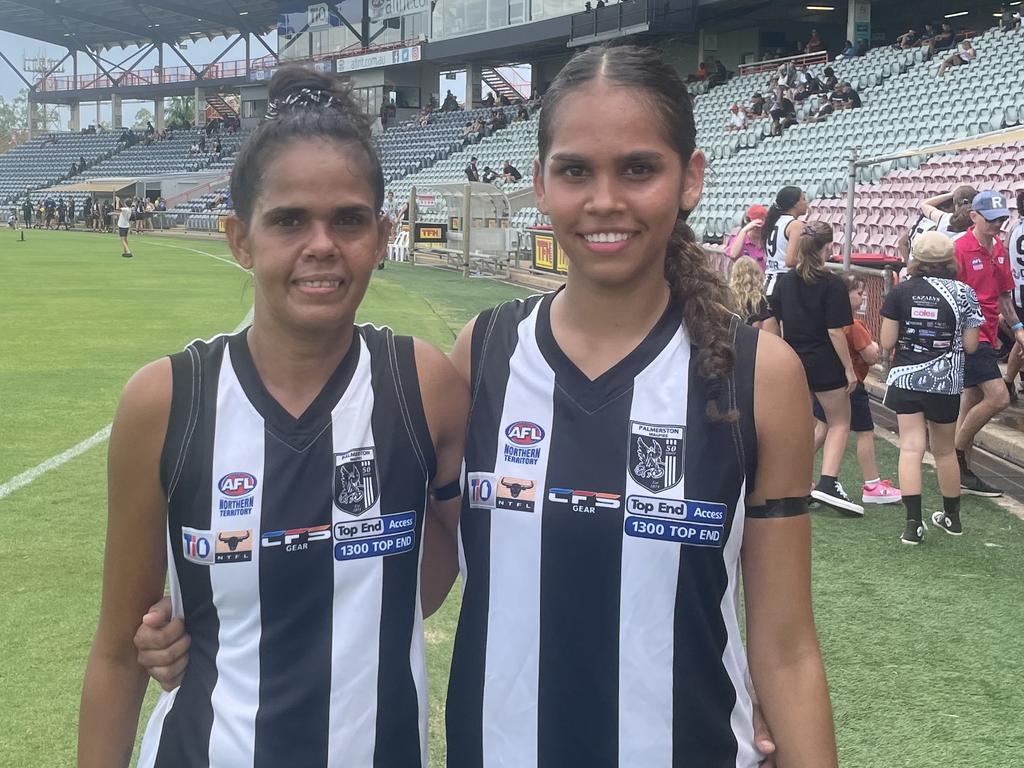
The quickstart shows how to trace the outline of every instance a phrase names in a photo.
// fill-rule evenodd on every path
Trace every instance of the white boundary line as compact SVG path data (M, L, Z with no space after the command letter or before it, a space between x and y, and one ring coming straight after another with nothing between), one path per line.
M72 459L88 451L93 447L106 441L110 436L112 425L108 424L101 430L74 446L13 477L9 480L0 485L0 501L21 488L26 486L44 474L63 465ZM154 243L162 246L184 250L207 256L247 271L235 262L200 250L161 243ZM237 333L252 321L254 309L250 308L245 317L231 333Z

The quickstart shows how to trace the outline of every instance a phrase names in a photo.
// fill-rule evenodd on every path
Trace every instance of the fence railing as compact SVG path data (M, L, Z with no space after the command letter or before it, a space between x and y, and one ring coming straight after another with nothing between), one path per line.
M783 64L792 63L797 66L807 65L809 66L826 63L829 59L826 51L798 55L742 64L737 67L737 75L745 75L773 71Z

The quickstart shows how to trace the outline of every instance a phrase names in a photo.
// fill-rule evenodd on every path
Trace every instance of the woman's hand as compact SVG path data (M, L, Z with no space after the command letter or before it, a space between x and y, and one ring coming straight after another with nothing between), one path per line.
M852 393L856 388L859 382L857 375L853 368L851 367L846 369L847 385L847 392Z

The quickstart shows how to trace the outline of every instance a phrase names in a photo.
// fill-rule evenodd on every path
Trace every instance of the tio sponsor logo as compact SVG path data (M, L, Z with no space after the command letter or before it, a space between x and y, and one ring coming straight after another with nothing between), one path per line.
M504 432L509 441L518 446L533 446L538 444L544 439L545 435L544 429L535 423L527 421L518 421L509 425Z
M547 496L548 501L560 504L568 504L573 511L588 514L596 514L598 509L616 510L621 508L621 496L617 494L562 488L549 488Z
M481 472L469 472L467 478L469 503L472 508L494 509L495 504L496 477L492 474Z
M245 472L233 472L225 475L218 481L218 488L221 494L234 498L245 496L251 493L255 490L257 483L256 479L252 474Z

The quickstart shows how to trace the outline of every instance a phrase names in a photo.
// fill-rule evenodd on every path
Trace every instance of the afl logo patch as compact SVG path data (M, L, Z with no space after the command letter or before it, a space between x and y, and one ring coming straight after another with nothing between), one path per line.
M256 487L257 483L256 479L252 474L244 472L233 472L223 476L218 483L218 488L221 494L231 497L241 497L250 494Z
M520 446L533 446L543 441L545 433L542 427L535 423L527 421L518 421L511 424L506 428L505 433L508 440L514 444Z

